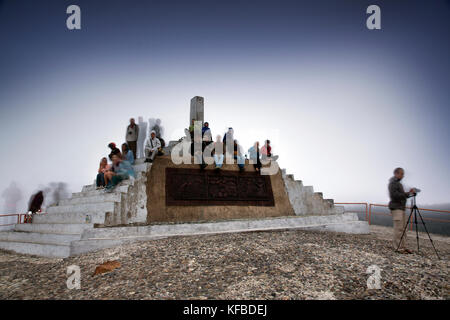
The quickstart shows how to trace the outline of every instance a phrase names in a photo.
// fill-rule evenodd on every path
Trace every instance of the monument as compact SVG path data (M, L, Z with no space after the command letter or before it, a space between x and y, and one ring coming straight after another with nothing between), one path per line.
M80 192L72 194L71 198L62 200L57 204L48 208L46 213L35 215L32 223L14 225L14 231L0 232L0 248L22 253L53 257L67 257L135 241L149 240L172 236L192 236L203 234L289 229L310 229L351 233L369 233L367 221L358 221L357 213L345 213L343 207L335 206L333 199L324 199L323 194L315 191L312 186L304 186L302 182L279 168L275 158L261 168L274 165L275 170L266 175L256 171L253 165L246 159L243 170L235 163L224 163L220 170L215 170L215 164L208 164L202 169L192 161L175 163L170 155L176 154L176 147L183 144L183 139L179 141L171 141L162 156L157 156L153 163L144 163L144 159L137 159L134 168L136 178L122 181L110 194L96 189L94 184L84 186ZM204 121L204 97L195 96L190 103L190 120ZM189 151L186 158L193 160Z
M196 96L191 99L190 106L190 118L188 124L191 125L192 119L196 120L197 121L201 121L203 125L204 119L204 98L199 96Z

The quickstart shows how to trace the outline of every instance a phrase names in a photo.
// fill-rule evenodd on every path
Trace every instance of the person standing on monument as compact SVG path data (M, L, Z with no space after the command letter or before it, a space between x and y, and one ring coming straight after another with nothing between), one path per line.
M407 249L405 245L407 236L407 227L405 230L406 222L405 210L407 199L415 193L415 189L413 187L409 192L405 192L403 186L401 182L404 176L404 169L400 168L396 168L394 171L394 175L389 181L388 189L390 198L389 207L391 211L393 222L393 227L394 231L393 242L394 250L398 250L399 253L406 253L410 254L413 252L411 250ZM404 229L405 231L402 241L401 239Z
M191 137L191 141L195 140L194 139L195 122L195 119L192 119L191 121L191 125L189 127L189 132Z
M147 162L152 163L160 150L161 146L160 140L156 137L156 133L155 131L151 131L150 137L147 141L145 147L146 158L145 162Z
M137 155L136 159L142 158L145 157L144 148L145 139L147 134L147 122L144 121L142 116L141 115L138 119L139 134L137 142Z
M136 119L132 118L130 120L130 124L127 126L125 140L129 147L133 153L134 158L136 158L137 143L139 136L139 126L135 124L135 120Z

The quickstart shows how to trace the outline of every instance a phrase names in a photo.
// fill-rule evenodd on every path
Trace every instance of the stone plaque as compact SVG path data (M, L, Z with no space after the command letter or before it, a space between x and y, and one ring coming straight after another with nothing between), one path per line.
M179 168L166 168L166 206L214 206L227 205L250 206L274 206L274 200L270 178L269 176L263 176L255 172L221 171Z

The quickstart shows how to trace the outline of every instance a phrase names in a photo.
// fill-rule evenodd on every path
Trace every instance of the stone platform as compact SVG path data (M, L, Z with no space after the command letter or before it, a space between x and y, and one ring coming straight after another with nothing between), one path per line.
M276 174L263 178L269 181L272 190L273 202L257 205L257 203L227 203L230 199L234 201L241 199L263 201L267 195L260 191L269 186L263 184L242 196L229 191L225 195L225 203L180 205L168 202L166 195L166 168L176 168L187 170L198 170L199 165L174 165L167 156L157 158L153 164L144 163L142 159L138 159L134 168L137 174L136 179L123 181L112 193L96 190L94 185L85 185L80 192L74 193L70 199L63 200L57 205L48 208L47 213L35 216L32 224L17 224L13 231L0 232L0 248L26 254L63 258L129 242L175 236L188 236L200 234L257 231L283 229L309 229L353 233L369 233L367 222L358 221L356 214L344 214L343 207L335 206L332 199L324 199L321 193L314 192L312 186L306 186L281 169ZM238 166L225 164L220 175L237 176ZM246 164L242 178L256 176L252 165ZM209 176L214 167L210 166L205 169Z

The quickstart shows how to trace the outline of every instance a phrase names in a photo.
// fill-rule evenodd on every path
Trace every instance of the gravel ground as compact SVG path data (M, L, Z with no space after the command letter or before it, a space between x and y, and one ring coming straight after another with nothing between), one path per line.
M353 235L307 231L275 231L168 238L131 244L65 259L52 259L28 256L0 251L0 299L450 299L449 271L450 243L448 237L432 236L442 260L437 259L427 238L421 240L421 254L404 255L393 252L390 241L392 229L383 227L371 227L372 235ZM81 289L67 290L67 267L71 265L78 265L81 269ZM367 289L367 268L371 265L377 265L381 270L381 289ZM111 272L92 276L98 264L117 259L122 265ZM415 238L409 237L409 248L415 248Z

